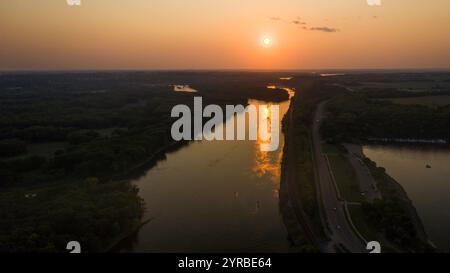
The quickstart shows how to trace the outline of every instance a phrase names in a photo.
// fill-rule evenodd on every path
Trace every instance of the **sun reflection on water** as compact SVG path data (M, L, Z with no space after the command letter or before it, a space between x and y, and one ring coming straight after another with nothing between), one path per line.
M276 151L272 152L262 151L259 149L260 145L265 144L271 141L265 141L260 138L260 132L258 127L258 138L255 144L258 147L254 150L256 151L254 165L252 168L252 171L255 176L259 178L266 176L276 185L279 185L280 181L281 173L281 163L283 155L284 137L282 133L280 135L280 146ZM256 100L250 100L248 104L256 105L258 110L260 105L262 105L264 118L267 119L268 124L270 125L270 105L265 102L260 101ZM280 117L282 117L287 113L289 106L289 101L286 101L279 104L280 113ZM285 90L289 95L289 99L293 96L295 91L294 89L274 86L267 86L267 88L274 89L280 89ZM274 197L278 198L278 186L274 190ZM269 131L272 130L269 125Z

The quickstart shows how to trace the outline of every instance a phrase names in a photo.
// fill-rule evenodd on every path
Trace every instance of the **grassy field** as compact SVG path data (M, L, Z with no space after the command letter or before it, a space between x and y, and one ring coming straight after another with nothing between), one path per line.
M338 147L333 145L325 144L323 148L328 157L335 179L342 197L347 201L352 202L358 202L362 201L360 192L359 183L357 180L355 172L353 168L343 152Z
M441 96L426 96L418 97L400 98L386 99L386 101L390 101L397 104L410 105L416 105L437 106L445 106L450 105L450 95L445 95Z

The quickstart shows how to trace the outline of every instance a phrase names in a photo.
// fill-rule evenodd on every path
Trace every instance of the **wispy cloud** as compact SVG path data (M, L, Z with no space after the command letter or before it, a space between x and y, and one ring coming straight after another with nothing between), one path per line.
M327 27L310 27L309 30L313 31L317 31L330 33L339 32L339 29L335 28Z
M306 22L303 22L299 20L294 20L290 22L296 25L306 25Z
M286 23L293 24L297 26L299 26L300 29L312 31L316 31L328 33L332 33L339 32L340 30L336 28L330 27L307 27L308 23L302 20L302 18L298 16L296 19L292 20L284 20L283 18L279 17L271 16L273 17L269 17L270 20L275 21L283 21Z

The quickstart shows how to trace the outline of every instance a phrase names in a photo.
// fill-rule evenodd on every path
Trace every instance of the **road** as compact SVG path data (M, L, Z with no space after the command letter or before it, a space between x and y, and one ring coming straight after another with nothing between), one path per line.
M367 166L366 166L362 160L364 157L361 146L353 144L346 144L344 145L349 153L348 158L355 171L361 190L364 194L367 201L372 202L376 199L382 199L382 196L377 187L376 182Z
M327 219L328 224L331 234L329 234L332 244L335 246L343 245L347 250L353 253L367 253L367 251L364 244L354 232L347 220L342 201L338 199L336 189L331 176L322 148L322 142L319 130L324 114L324 107L327 102L321 102L318 106L314 116L312 131L313 149L315 164L317 171L318 181L316 181L319 190L320 188L321 200L323 204L324 215ZM333 249L333 247L329 247L328 249Z

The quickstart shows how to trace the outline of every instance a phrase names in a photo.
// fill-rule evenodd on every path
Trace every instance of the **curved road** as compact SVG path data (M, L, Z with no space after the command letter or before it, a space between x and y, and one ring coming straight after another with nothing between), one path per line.
M323 102L318 105L315 113L313 122L312 131L313 153L314 153L315 167L317 171L318 180L317 182L320 190L321 198L323 205L323 213L327 220L329 229L332 234L328 234L331 240L331 244L327 249L332 252L338 246L343 245L345 249L353 253L367 253L367 251L364 244L354 232L347 220L344 209L343 201L339 200L327 163L326 159L323 153L321 142L322 142L319 130L324 114L324 107L327 102Z

